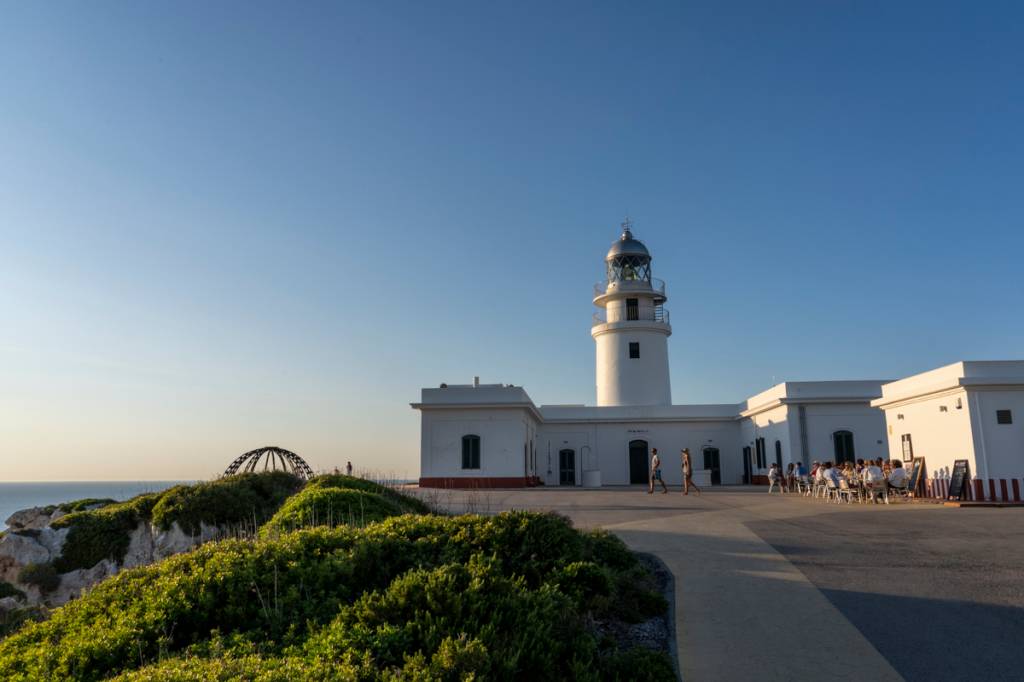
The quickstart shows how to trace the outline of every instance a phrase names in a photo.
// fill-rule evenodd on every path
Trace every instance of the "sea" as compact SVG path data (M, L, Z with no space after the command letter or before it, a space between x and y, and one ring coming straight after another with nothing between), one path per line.
M122 501L143 493L157 492L182 483L192 483L196 481L89 481L85 482L0 482L0 529L7 529L6 521L13 512L23 509L67 502L85 498L108 498Z

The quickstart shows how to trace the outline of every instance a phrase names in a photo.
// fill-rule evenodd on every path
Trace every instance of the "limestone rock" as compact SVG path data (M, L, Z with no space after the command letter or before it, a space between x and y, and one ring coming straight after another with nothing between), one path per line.
M52 515L61 510L52 510L42 507L32 507L32 508L16 511L5 521L12 531L33 530L37 530L49 525L52 519Z
M151 525L145 522L140 522L130 536L130 541L121 568L130 568L154 562L154 539Z
M24 606L22 602L16 597L10 596L8 597L0 598L0 613L18 610Z
M20 567L30 564L50 562L51 556L50 551L33 536L19 534L15 532L9 532L0 539L0 558L9 558Z
M104 579L117 573L118 569L115 563L105 558L94 566L87 569L78 569L61 575L60 584L56 590L44 596L43 600L51 606L58 606L80 596L83 590L92 586Z

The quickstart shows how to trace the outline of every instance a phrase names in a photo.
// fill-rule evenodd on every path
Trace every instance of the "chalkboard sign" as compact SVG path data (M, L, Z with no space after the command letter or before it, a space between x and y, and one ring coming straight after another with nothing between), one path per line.
M953 466L947 498L949 500L956 500L965 499L968 493L967 488L970 482L969 465L967 460L955 460Z
M917 495L922 482L924 471L924 457L918 457L913 462L909 475L908 484L908 491L913 495Z

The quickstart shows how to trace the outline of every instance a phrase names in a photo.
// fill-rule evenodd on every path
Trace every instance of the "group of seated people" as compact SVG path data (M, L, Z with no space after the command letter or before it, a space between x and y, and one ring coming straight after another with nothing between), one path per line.
M855 463L849 461L841 464L835 464L830 461L822 462L814 461L809 473L800 462L790 463L785 476L778 465L773 463L769 471L769 492L777 487L782 491L797 491L806 484L809 492L814 485L835 489L845 488L860 491L874 500L877 495L887 496L890 490L906 491L909 483L909 475L900 460L884 460L880 457L874 460L857 459Z

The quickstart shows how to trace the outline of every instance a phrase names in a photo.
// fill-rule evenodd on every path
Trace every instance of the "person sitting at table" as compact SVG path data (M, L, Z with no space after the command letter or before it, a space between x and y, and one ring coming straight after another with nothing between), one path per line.
M907 487L908 481L908 475L900 460L892 460L892 469L887 479L888 483L890 487L902 489Z
M806 479L807 474L807 470L803 467L802 462L797 462L794 471L794 476L802 481Z
M795 471L795 464L792 462L790 462L787 467L786 480L787 486L790 490L794 488L795 476L794 469Z
M860 475L865 467L864 459L860 458L856 460L856 464L855 468L858 475Z
M839 470L831 461L824 463L823 476L823 480L827 482L829 480L834 484L836 488L840 488L840 481L841 475Z
M876 463L868 459L868 464L865 468L863 474L863 481L868 492L873 500L876 493L880 491L884 492L885 484L885 477L880 466L881 458L879 458Z

